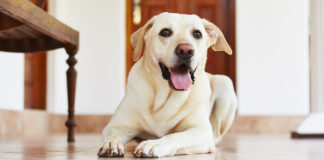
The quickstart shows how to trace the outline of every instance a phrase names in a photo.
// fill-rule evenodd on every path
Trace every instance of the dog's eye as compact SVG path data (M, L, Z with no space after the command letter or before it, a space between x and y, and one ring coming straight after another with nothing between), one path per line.
M193 37L197 39L203 38L202 37L202 33L198 30L194 30L192 33Z
M160 36L164 37L168 37L172 35L172 31L170 29L166 28L165 28L161 30L159 34Z

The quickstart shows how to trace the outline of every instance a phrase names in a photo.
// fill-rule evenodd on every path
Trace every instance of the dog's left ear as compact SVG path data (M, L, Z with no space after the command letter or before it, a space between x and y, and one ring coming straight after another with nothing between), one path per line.
M149 20L144 26L140 28L132 34L130 38L131 44L134 50L133 53L133 60L134 62L138 60L141 57L142 49L144 42L144 37L146 33L152 26L154 22L155 18L155 16Z
M209 37L208 42L208 47L213 47L211 48L215 51L223 51L230 55L232 54L232 51L223 34L219 28L217 26L205 19L202 19L202 22L207 33Z

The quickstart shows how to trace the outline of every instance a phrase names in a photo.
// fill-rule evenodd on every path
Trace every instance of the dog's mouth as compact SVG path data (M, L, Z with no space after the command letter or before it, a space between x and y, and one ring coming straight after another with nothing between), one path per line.
M162 73L162 77L167 80L168 80L169 84L170 87L175 90L180 91L188 90L193 83L194 85L194 81L195 79L194 74L196 70L191 70L189 66L188 65L184 63L173 68L168 68L161 62L159 62L159 65Z

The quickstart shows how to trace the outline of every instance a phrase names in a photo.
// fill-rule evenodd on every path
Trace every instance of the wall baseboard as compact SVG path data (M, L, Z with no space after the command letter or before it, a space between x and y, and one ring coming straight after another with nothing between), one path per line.
M244 134L290 134L290 132L296 128L303 120L306 116L236 116L236 117L230 130L229 129L229 133L233 133L233 134L237 133Z
M42 111L28 110L22 111L18 111L0 110L0 115L1 119L0 124L0 138L13 137L29 137L31 136L36 137L45 136L49 134L59 134L66 133L67 129L64 124L67 118L67 115L53 114ZM229 132L231 134L289 134L291 130L295 128L306 116L236 116L233 124ZM77 125L75 129L76 133L89 133L100 134L103 129L110 119L112 115L76 115Z

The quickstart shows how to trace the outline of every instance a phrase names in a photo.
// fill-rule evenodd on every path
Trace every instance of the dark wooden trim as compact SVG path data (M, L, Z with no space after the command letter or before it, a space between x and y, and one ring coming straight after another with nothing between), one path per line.
M296 139L301 139L308 138L306 139L313 138L315 139L320 138L324 138L324 134L302 134L295 132L297 131L292 131L291 134L291 138Z
M37 43L28 45L18 44L21 43L31 43L23 40L14 42L12 38L5 41L1 38L2 42L1 44L6 43L6 42L12 45L13 42L15 49L19 49L22 51L33 52L29 53L24 54L24 109L33 109L46 110L47 104L47 52L41 52L35 53L33 49L41 47L50 47L44 43L40 43L40 41L33 41ZM48 7L46 1L47 0L29 0L33 3L44 10L44 11L48 11ZM23 27L22 23L20 26L16 26L8 29L9 30L14 30L18 31L23 32ZM48 50L48 48L44 48L44 50ZM16 21L13 18L12 21ZM18 30L20 27L22 30ZM6 47L2 47L3 49ZM51 40L50 38L47 39Z
M132 27L132 4L132 0L126 0L126 32L125 36L126 43L125 41L126 47L126 58L125 56L126 64L125 70L126 72L126 81L125 81L127 84L127 78L130 70L133 64L132 53L132 47L130 41L130 36L132 32L133 28Z
M236 50L236 32L235 25L236 27L235 18L236 18L235 15L236 11L235 6L235 0L228 0L228 5L226 8L227 16L228 16L227 20L227 24L228 32L225 34L227 34L228 42L232 49L233 53L231 59L230 57L228 62L229 62L228 66L229 66L228 74L232 79L234 85L235 91L236 89Z
M226 56L226 60L227 66L226 75L228 75L232 80L234 85L235 91L236 89L236 39L236 32L235 25L236 27L235 18L235 0L228 0L226 1L221 1L224 9L225 19L224 36L225 34L226 39L230 46L232 50L232 55Z
M25 65L24 71L25 69L24 76L24 108L27 109L39 109L44 110L46 109L47 83L47 56L46 52L43 53L25 54L25 62L24 67Z

